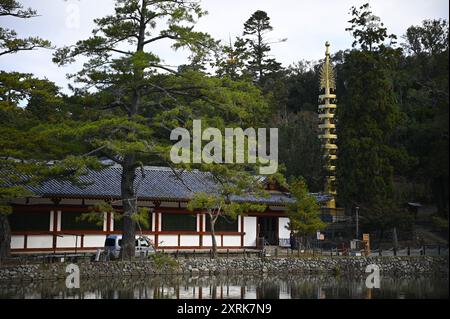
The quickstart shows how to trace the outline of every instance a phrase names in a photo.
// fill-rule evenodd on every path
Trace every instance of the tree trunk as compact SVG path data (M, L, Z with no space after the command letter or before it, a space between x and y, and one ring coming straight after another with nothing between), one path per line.
M123 222L122 245L121 253L123 258L127 259L132 257L135 253L136 222L131 218L137 211L137 200L134 188L135 172L134 159L134 155L126 155L124 161L121 182L121 189L123 212Z
M393 229L393 246L397 251L398 247L398 241L397 230L395 226Z
M210 221L211 230L212 242L212 254L211 258L214 259L217 257L217 245L215 235L215 225L216 219L211 216Z
M132 217L137 211L137 194L135 194L134 186L136 165L136 157L134 153L125 155L122 166L121 191L123 210L123 221L122 244L122 258L128 259L135 255L136 223ZM140 9L141 13L139 25L138 44L137 42L136 52L141 52L144 50L145 30L146 30L145 15L147 2L142 0ZM129 113L129 117L136 115L139 111L141 96L139 90L135 89L131 101L131 107ZM134 77L135 83L139 83L143 78L143 67L134 67Z
M263 69L263 61L262 42L262 33L261 35L262 30L258 30L258 51L259 49L258 56L258 62L257 60L258 66L259 84L262 85Z
M10 249L11 235L11 231L7 214L0 214L0 263L1 263L10 257Z
M303 249L306 251L308 247L307 246L307 238L306 234L304 234L301 236L301 240L303 247Z

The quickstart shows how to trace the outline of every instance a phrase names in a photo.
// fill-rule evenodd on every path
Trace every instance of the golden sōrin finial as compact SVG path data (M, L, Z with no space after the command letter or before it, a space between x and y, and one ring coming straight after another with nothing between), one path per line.
M325 193L332 195L334 197L325 205L329 208L336 208L335 197L337 193L336 188L336 165L338 145L337 144L337 137L335 116L335 112L337 107L336 102L336 95L334 91L335 89L335 73L330 61L330 54L329 50L330 44L328 41L325 43L326 49L325 61L320 69L320 87L325 90L319 96L319 110L318 114L320 121L319 127L320 131L319 139L321 139L325 163L324 167L327 173L324 188Z
M335 89L336 85L335 84L335 74L334 69L330 62L330 55L329 50L330 44L328 41L325 43L326 49L326 56L325 61L322 66L320 70L320 88L325 90L329 92L329 89Z

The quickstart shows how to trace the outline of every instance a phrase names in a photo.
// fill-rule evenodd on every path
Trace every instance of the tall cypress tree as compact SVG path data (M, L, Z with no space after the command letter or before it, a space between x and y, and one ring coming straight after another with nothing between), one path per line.
M338 115L339 154L337 168L338 194L340 202L348 208L360 207L365 222L369 229L381 230L397 225L399 221L394 197L393 180L395 168L395 163L404 157L402 150L392 147L391 140L402 118L397 103L393 85L393 74L400 51L384 44L387 39L395 39L395 35L388 35L386 29L377 17L373 15L368 5L363 5L358 9L352 8L353 19L349 21L353 25L346 30L352 31L355 41L353 45L354 49L347 54L343 70L346 82L346 92L339 106Z

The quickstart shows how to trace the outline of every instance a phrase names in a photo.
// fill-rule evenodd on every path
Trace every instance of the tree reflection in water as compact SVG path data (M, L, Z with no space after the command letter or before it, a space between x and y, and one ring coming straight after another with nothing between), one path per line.
M236 275L202 276L197 277L176 275L168 276L157 276L110 278L82 279L80 289L66 289L64 281L49 281L14 283L0 283L0 298L32 298L55 299L203 299L314 299L337 298L355 298L359 299L372 298L448 298L448 276L398 277L381 277L381 289L369 289L365 287L365 277L351 276L339 276L311 274L281 274L279 275Z

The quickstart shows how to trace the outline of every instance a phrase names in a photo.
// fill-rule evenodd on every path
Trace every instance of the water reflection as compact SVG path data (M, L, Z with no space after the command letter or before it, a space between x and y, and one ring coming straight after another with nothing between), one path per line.
M389 298L448 298L448 276L438 277L434 276L414 277L381 277L381 289L366 289L365 284L365 277L354 277L323 275L234 275L232 276L204 276L200 277L178 276L153 276L144 278L126 277L118 279L104 278L93 280L81 280L81 289L66 289L64 281L53 281L21 283L0 283L0 298L33 298L56 299L209 299L315 299L338 298L354 299Z

